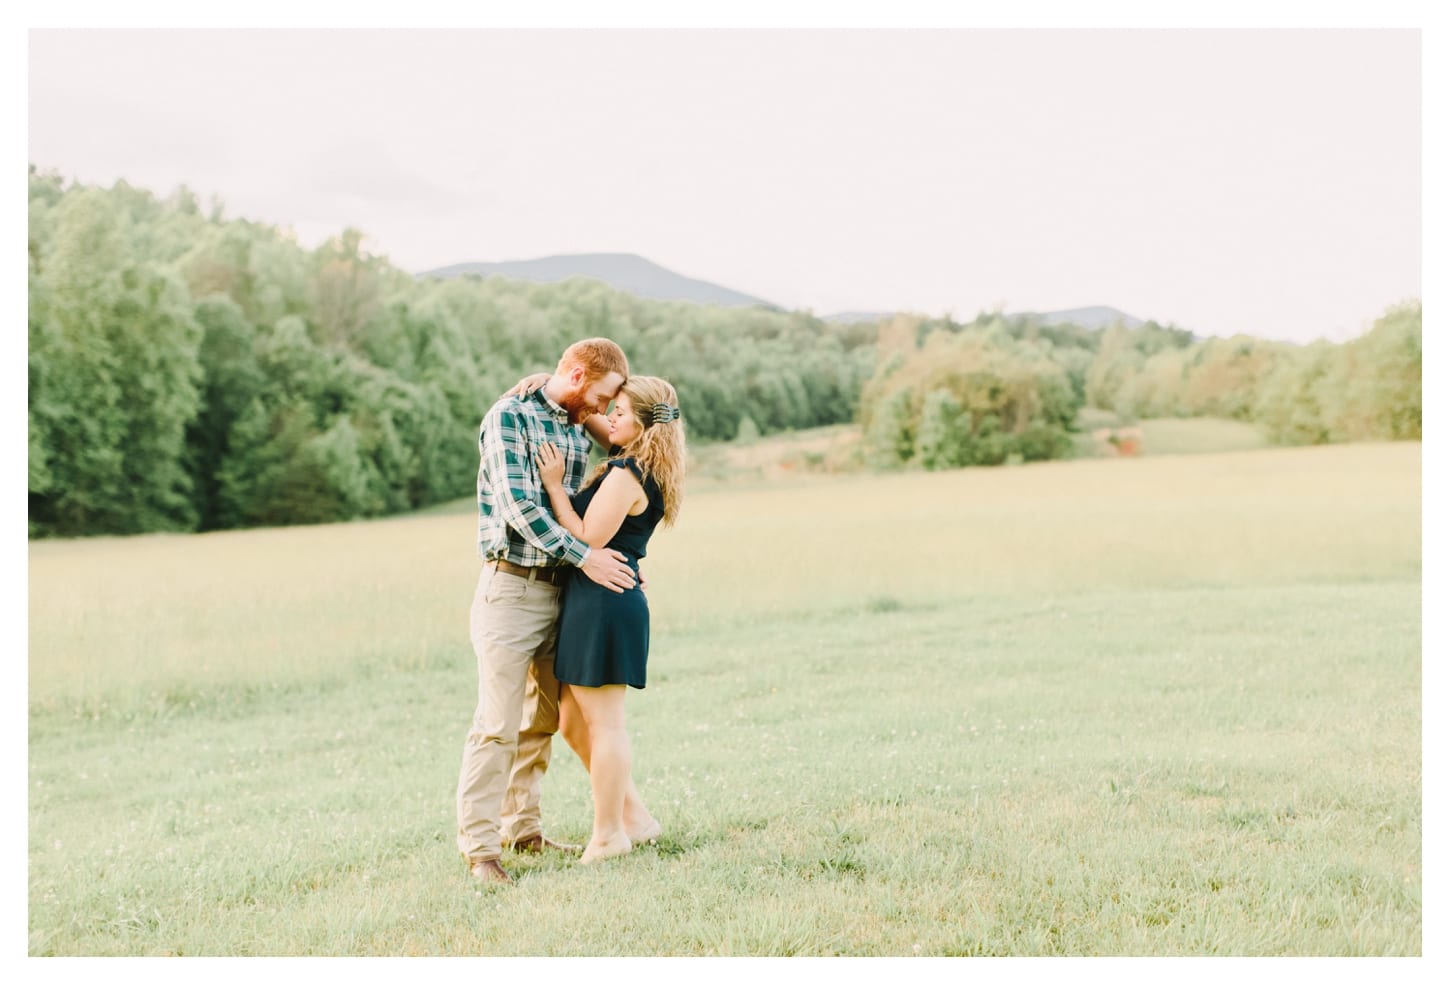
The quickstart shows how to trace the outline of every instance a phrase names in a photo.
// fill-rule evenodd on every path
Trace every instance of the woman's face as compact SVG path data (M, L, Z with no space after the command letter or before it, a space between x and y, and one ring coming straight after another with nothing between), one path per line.
M613 409L608 416L610 442L618 446L627 446L639 436L643 429L636 416L630 398L622 391L616 397Z

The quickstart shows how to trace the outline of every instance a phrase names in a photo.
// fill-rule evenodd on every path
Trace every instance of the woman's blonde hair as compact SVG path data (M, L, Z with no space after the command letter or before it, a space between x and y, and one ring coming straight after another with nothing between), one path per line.
M650 376L631 376L622 385L620 393L628 397L635 417L641 428L640 434L613 457L634 457L644 474L653 478L662 491L664 504L663 525L672 526L679 514L686 461L686 445L683 421L680 417L678 399L674 388L667 380ZM607 461L597 469L585 486L593 484L609 468Z

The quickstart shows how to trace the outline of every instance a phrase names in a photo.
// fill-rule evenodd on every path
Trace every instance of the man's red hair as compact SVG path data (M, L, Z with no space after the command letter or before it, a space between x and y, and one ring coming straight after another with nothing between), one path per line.
M584 368L587 380L600 380L611 373L617 373L627 379L629 375L629 366L623 350L614 342L606 338L592 338L575 342L566 349L561 358L557 368L559 375L565 375L576 366Z

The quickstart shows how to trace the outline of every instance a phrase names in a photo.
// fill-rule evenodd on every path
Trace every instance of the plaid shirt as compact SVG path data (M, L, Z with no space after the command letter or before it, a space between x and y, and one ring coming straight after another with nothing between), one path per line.
M502 559L525 566L581 565L590 547L563 528L553 514L537 471L535 452L543 442L553 442L565 460L564 488L572 494L584 481L591 441L582 425L571 425L566 411L544 394L542 387L526 397L503 397L486 414L480 426L480 464L477 482L479 514L478 541L480 556L486 560Z

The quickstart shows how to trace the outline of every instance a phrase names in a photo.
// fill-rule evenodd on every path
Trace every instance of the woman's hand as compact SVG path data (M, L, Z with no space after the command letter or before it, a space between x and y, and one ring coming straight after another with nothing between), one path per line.
M536 456L536 460L541 480L546 487L561 487L564 473L564 460L562 455L552 443L546 442L540 446Z
M536 373L523 378L510 389L502 395L523 397L542 387L552 376L548 373Z

